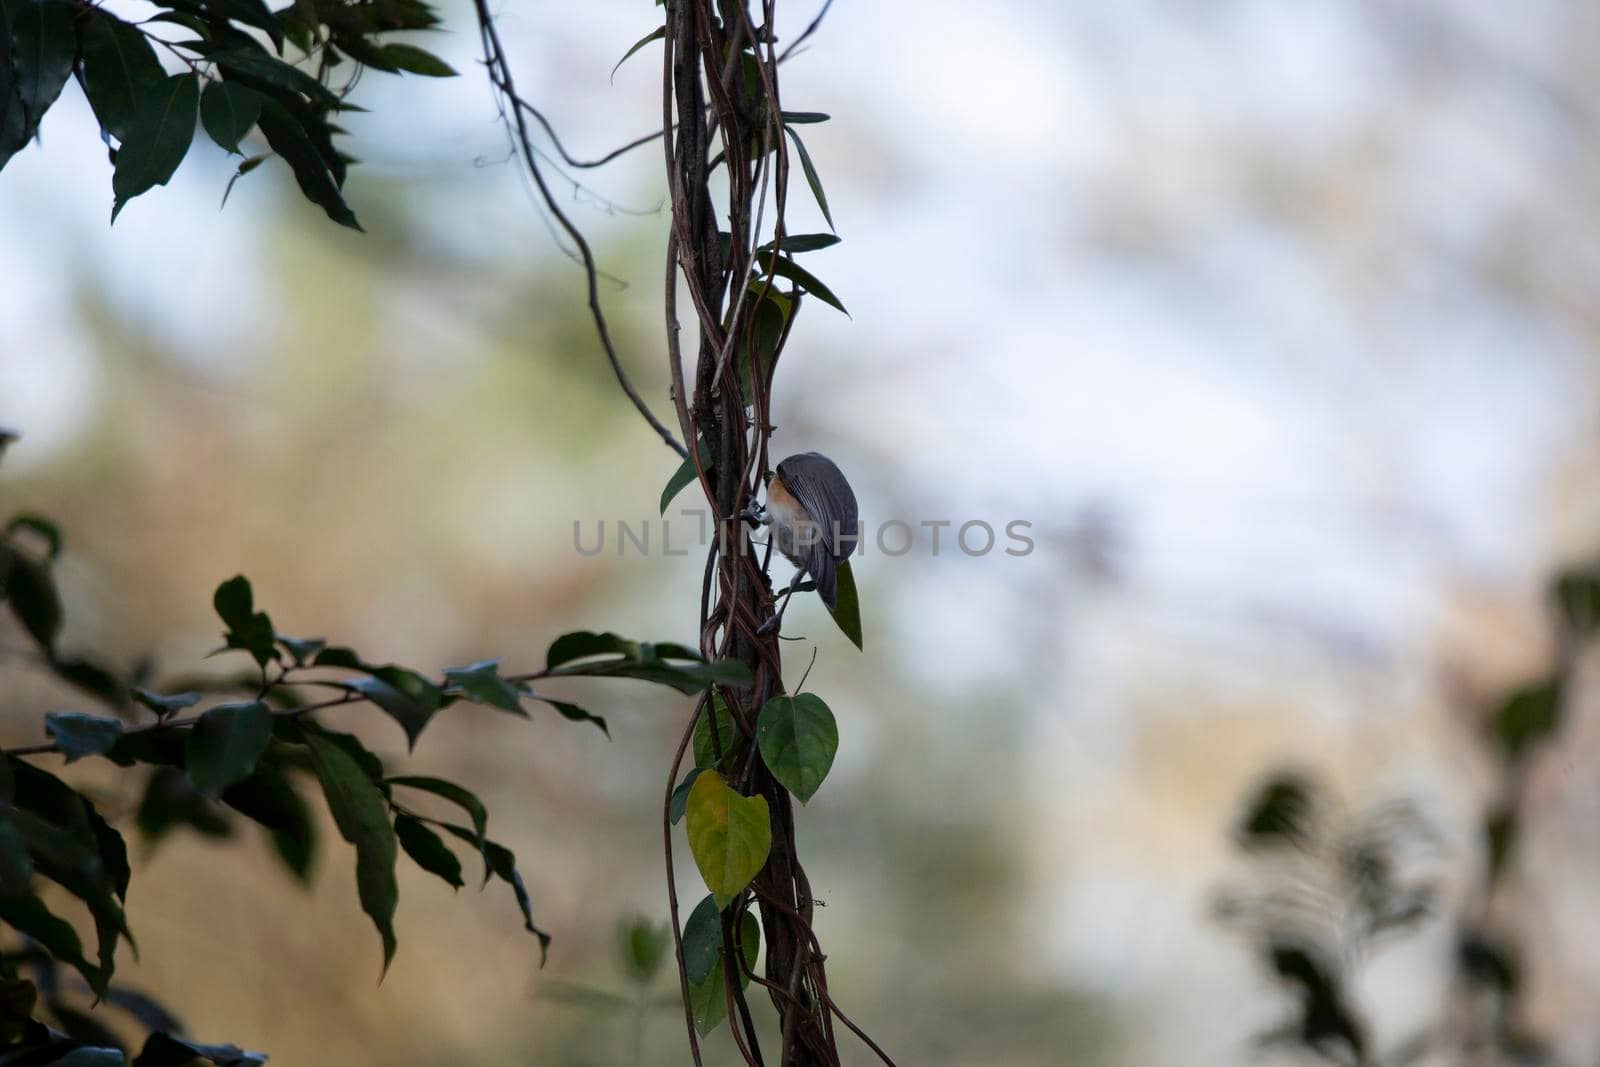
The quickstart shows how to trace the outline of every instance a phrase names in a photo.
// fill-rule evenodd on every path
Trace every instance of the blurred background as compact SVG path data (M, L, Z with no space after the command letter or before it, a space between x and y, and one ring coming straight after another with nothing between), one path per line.
M839 715L842 747L828 787L798 817L836 998L902 1063L1133 1065L1248 1062L1291 1002L1212 906L1238 865L1229 831L1252 785L1278 767L1303 767L1352 805L1405 797L1438 829L1436 916L1362 966L1360 992L1380 1047L1442 1011L1452 964L1451 906L1483 866L1475 828L1494 781L1473 724L1500 692L1548 668L1545 586L1554 569L1600 545L1600 65L1600 8L1556 0L1389 0L1368 4L1147 0L1094 4L934 1L917 6L837 4L809 50L784 68L784 106L834 116L804 130L844 243L807 258L852 316L810 302L776 377L777 453L825 449L854 481L868 526L899 518L918 530L913 552L858 560L867 648L852 649L812 599L795 602L786 656ZM0 472L0 504L51 514L66 530L67 643L189 671L217 641L210 590L242 570L279 626L429 669L489 656L536 667L554 635L583 626L693 644L701 558L575 553L574 525L650 520L675 461L618 394L582 311L582 287L513 161L480 67L468 8L451 4L429 45L463 74L447 81L369 75L357 91L347 196L368 234L332 227L273 162L242 179L218 210L233 164L201 138L169 188L139 198L109 228L110 168L82 94L72 88L0 180L0 422L24 433ZM629 1064L689 1062L665 971L634 1014L570 996L577 986L634 995L615 959L616 923L666 917L657 815L670 751L691 707L673 694L620 684L584 690L613 736L538 711L532 724L466 705L438 718L413 757L379 714L347 717L396 767L460 779L490 804L492 834L516 849L552 953L543 971L510 901L403 871L399 957L380 988L377 939L355 904L350 849L327 834L310 893L295 887L258 836L171 839L140 853L129 915L143 954L125 980L183 1006L195 1036L269 1050L278 1064ZM1534 1022L1567 1063L1600 1058L1599 779L1596 730L1575 728L1539 777L1521 880ZM658 18L648 3L505 5L500 24L524 95L543 106L575 153L592 158L659 124L659 50L649 46L607 81L612 65ZM669 422L660 309L664 220L659 148L646 147L565 192L612 278L604 297L631 373ZM38 740L40 715L75 699L9 662L0 666L6 744ZM924 520L985 521L1002 533L990 554L933 551ZM790 230L825 229L796 179ZM1031 522L1032 553L1004 554L1011 520Z

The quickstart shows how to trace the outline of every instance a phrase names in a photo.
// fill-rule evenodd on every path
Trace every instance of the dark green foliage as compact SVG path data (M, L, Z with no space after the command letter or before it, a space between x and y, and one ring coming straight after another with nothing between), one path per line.
M727 770L731 769L746 746L745 738L740 732L726 703L715 693L695 724L692 740L693 754L697 768Z
M698 472L693 458L683 460L674 472L664 488L660 500L660 513L664 515L672 500L687 486L697 480ZM712 464L713 451L709 443L700 437L697 441L697 450L700 466L710 473Z
M367 676L349 680L345 684L388 713L403 729L412 748L434 714L441 707L443 699L442 689L415 671L395 665L375 665L364 662L353 650L342 647L326 647L317 652L313 661L314 666L333 667L360 672Z
M119 141L125 141L133 132L133 123L142 101L154 95L166 75L149 40L142 31L117 18L95 11L84 20L79 31L82 53L82 78L84 91L103 130Z
M256 124L264 99L260 94L236 82L215 81L208 84L201 95L200 114L204 128L215 143L231 154L239 154L239 142Z
M0 9L7 23L0 53L0 168L35 136L42 118L74 71L106 137L114 142L113 221L131 199L169 180L188 153L198 115L211 139L229 153L238 153L254 129L289 165L303 193L339 224L360 229L341 192L348 157L334 149L331 115L353 106L342 99L356 79L331 85L330 71L345 59L386 72L446 77L457 73L436 55L411 43L384 40L390 32L431 28L439 20L424 0L318 0L273 12L260 0L154 0L162 10L149 19L183 26L190 34L165 45L188 56L191 70L168 75L146 27L99 7L58 0L8 0ZM284 55L288 43L302 54ZM241 164L236 178L254 168Z
M193 73L172 75L141 95L136 102L126 137L118 153L112 181L114 200L111 217L113 222L128 201L157 185L165 185L176 171L192 143L199 103L199 81Z
M387 798L368 770L347 751L347 743L339 743L321 730L305 729L301 736L311 752L313 765L339 833L356 848L357 892L363 908L379 931L383 946L383 971L387 971L397 946L393 923L399 891L395 877L396 837L390 823Z
M835 228L820 178L805 146L799 135L791 127L794 123L793 116L785 116L785 131L792 141L800 158L804 175L818 205L831 229Z
M706 768L697 766L689 769L682 780L674 790L669 803L669 817L672 825L676 825L685 815L689 793L696 779Z
M486 840L482 842L482 852L485 863L484 884L493 876L505 882L511 887L522 916L525 929L536 936L541 948L541 965L551 940L550 936L536 925L533 920L531 900L517 865L515 855L508 849L494 841ZM459 839L477 844L479 839L473 831L455 824L437 823L440 827Z
M263 667L278 657L275 632L268 614L254 611L253 592L249 581L244 576L236 576L219 585L214 593L213 606L227 628L224 635L227 648L246 650Z
M3 108L0 112L0 168L35 135L46 111L54 103L71 72L78 47L73 29L74 8L65 0L8 0L4 9L9 20L9 65L0 65L0 92L3 96Z
M151 1035L140 1054L133 1062L132 1067L191 1067L198 1060L220 1067L251 1067L265 1063L268 1057L263 1053L246 1052L231 1045L201 1045L166 1034L157 1033Z
M123 724L118 720L67 712L57 712L46 715L46 730L70 763L83 757L105 754L119 741L123 733Z
M1510 756L1518 756L1535 743L1553 733L1560 724L1562 705L1562 685L1559 678L1519 688L1508 695L1493 719L1493 731L1496 738Z
M771 264L771 269L775 274L789 279L806 292L817 297L843 313L849 315L843 304L824 283L786 256L779 255ZM757 265L763 272L768 268L769 260L765 258L758 258Z
M173 830L181 826L188 826L204 837L223 838L231 835L232 823L225 812L199 792L186 774L172 767L155 767L146 782L145 790L136 815L136 826L147 841L155 842L164 838Z
M484 660L465 667L445 669L445 678L448 684L469 700L501 709L520 716L527 717L520 701L521 694L517 687L500 676L498 669L498 660Z
M474 833L473 842L475 849L481 853L486 847L487 810L479 799L469 791L454 783L437 778L422 776L401 776L387 779L386 784L391 787L398 786L423 791L437 796L457 805L467 812L472 823Z
M220 705L207 710L188 732L185 760L188 776L197 790L208 796L215 796L228 787L247 778L253 773L257 761L273 736L273 715L262 702L252 702Z
M439 837L420 820L412 816L402 814L395 817L394 829L396 836L404 852L423 869L439 877L454 888L463 886L460 861Z
M621 677L660 683L690 694L701 692L714 684L745 686L751 683L751 673L744 664L734 661L706 662L698 652L677 644L634 642L614 634L583 631L564 635L552 644L548 653L546 674L553 676Z
M711 1032L726 1018L727 1004L725 966L727 962L722 916L713 897L708 895L696 907L685 924L683 935L684 963L689 982L689 998L696 1029L702 1036ZM739 922L738 949L745 965L738 970L740 989L749 984L748 973L756 964L760 947L760 925L753 914L745 911Z

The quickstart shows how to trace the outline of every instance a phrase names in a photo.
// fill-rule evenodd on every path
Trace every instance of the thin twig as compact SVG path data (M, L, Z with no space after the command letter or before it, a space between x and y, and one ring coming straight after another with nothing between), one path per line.
M278 718L297 718L312 712L346 704L361 702L366 699L358 693L347 692L341 697L285 709L271 709L271 714ZM164 719L145 725L124 730L121 736L128 737L173 730L179 730L193 727L204 716L198 715ZM64 754L56 741L37 744L0 749L0 754L15 757L56 754Z
M490 83L501 96L501 114L505 115L504 101L511 101L510 122L524 163L538 188L546 208L572 240L582 258L587 287L588 304L597 334L620 387L644 419L669 447L683 458L688 458L688 450L650 410L627 376L611 338L608 325L599 301L598 273L591 247L579 229L560 208L544 177L526 120L525 109L515 104L519 98L509 64L486 0L474 0Z

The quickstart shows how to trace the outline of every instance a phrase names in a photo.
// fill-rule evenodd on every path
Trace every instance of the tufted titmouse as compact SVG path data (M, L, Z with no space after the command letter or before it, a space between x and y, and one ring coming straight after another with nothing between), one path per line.
M855 495L839 467L821 453L809 452L788 457L778 464L768 483L765 508L748 512L746 516L771 528L770 540L781 553L814 581L817 591L831 612L837 605L836 564L852 555L859 538L859 518ZM763 633L779 626L788 602L800 580L799 573L791 583L778 612L763 628Z

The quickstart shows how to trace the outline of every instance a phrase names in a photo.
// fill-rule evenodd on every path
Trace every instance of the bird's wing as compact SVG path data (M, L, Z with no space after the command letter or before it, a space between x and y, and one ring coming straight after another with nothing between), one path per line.
M836 570L835 559L823 543L817 542L810 547L805 565L806 571L814 581L818 594L831 612L836 609L837 593Z
M818 453L810 452L791 456L779 464L778 472L786 487L818 525L822 538L833 560L844 559L853 553L859 537L859 519L856 499L844 475L832 461ZM838 537L836 543L833 523L837 523Z

